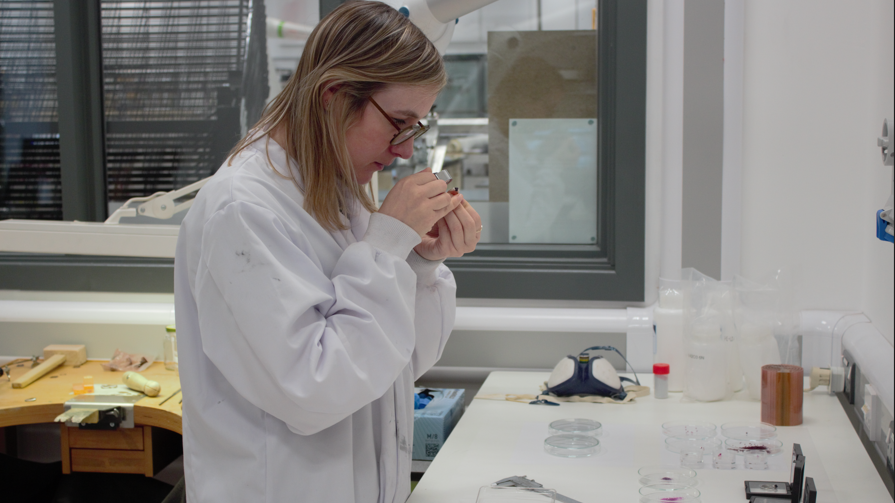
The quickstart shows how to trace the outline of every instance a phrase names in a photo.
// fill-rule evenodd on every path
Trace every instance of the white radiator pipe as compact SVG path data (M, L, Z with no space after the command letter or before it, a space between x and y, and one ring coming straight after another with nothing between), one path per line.
M684 0L669 0L664 6L664 66L663 70L664 84L663 109L663 182L662 252L660 270L660 277L673 280L680 279L682 260L683 122L684 68Z
M469 307L458 307L454 330L472 331L512 331L615 333L624 333L627 337L627 357L637 372L651 370L653 351L653 329L652 308L602 309ZM164 326L174 324L174 305L170 303L137 303L7 300L1 300L0 305L0 323L7 322L149 325Z
M467 307L458 307L454 330L576 332L611 333L627 333L629 315L627 309L567 309L533 308ZM16 300L0 300L0 322L83 323L149 325L169 325L174 323L174 305L170 303L89 302Z
M165 326L174 324L174 305L170 303L90 302L63 301L1 300L0 305L0 322L65 323L114 324L137 325L156 325Z

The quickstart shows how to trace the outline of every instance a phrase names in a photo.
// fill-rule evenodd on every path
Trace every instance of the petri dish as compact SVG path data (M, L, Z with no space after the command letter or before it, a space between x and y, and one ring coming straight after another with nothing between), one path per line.
M684 483L689 480L693 480L695 484L697 474L695 470L678 466L668 465L653 465L640 468L637 473L641 476L640 481L641 485L649 485L661 483Z
M547 453L560 457L573 458L587 457L595 454L600 451L600 441L595 437L587 435L573 434L560 434L547 437L544 442L544 448Z
M735 439L727 439L724 446L729 450L735 452L740 455L756 452L764 452L771 456L781 454L783 444L780 440L772 439L739 440Z
M641 477L639 481L641 485L652 485L664 483L677 483L694 487L697 483L695 470L679 466L661 465L642 467L638 472Z
M699 497L696 497L684 495L680 495L673 493L662 493L658 492L641 496L640 503L701 503Z
M679 497L699 498L701 494L699 490L691 486L687 486L680 484L653 484L655 485L642 486L639 491L642 496L647 496L655 494L663 494L666 498ZM654 501L683 501L672 499L657 499Z
M679 453L683 450L697 449L703 451L703 453L710 453L721 446L721 439L716 438L694 439L679 438L673 437L667 437L665 443L667 449L672 452Z
M667 422L662 425L663 432L666 436L680 438L708 438L715 437L717 432L717 428L715 424L697 421L672 421Z
M744 422L734 422L721 425L721 434L725 437L731 439L743 440L766 439L777 438L776 427L767 423L750 421Z
M565 419L554 421L549 424L548 431L549 435L568 434L578 434L598 437L602 435L602 423L593 420L576 418L578 419Z

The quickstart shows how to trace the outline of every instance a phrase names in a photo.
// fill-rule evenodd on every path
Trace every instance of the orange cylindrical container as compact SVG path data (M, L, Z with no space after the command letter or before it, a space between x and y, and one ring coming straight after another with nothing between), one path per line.
M762 367L761 388L761 421L778 426L790 426L801 425L803 421L803 367L795 365L766 365Z

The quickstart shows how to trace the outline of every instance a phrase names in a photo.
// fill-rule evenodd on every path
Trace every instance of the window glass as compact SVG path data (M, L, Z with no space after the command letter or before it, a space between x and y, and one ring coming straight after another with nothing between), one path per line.
M414 157L406 161L401 159L379 174L377 182L380 201L400 178L429 167L448 171L454 179L450 186L458 188L483 217L482 243L486 245L580 245L599 248L601 242L599 230L599 181L597 164L598 110L596 0L500 0L459 19L445 57L449 80L427 121L434 126L428 134L416 140ZM439 149L444 150L442 166L435 165L442 157Z
M56 67L53 2L25 1L21 2L3 1L0 5L0 218L60 220L62 216L56 81Z
M249 104L251 89L264 87L261 105L267 96L267 76L265 67L260 85L253 85L251 78L260 72L250 67L250 61L261 60L266 65L266 57L249 59L248 12L252 7L250 0L132 2L105 0L102 4L103 92L106 123L106 156L109 214L128 199L183 187L213 174L244 131L245 115L260 115L260 107Z

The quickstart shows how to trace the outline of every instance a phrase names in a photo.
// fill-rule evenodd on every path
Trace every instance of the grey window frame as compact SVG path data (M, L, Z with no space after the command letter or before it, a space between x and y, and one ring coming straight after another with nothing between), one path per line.
M456 277L459 297L483 299L643 302L645 270L645 155L647 2L643 0L601 0L599 4L598 61L599 88L598 95L601 127L599 134L599 200L602 222L598 224L599 243L606 243L604 248L593 246L556 246L482 245L474 253L446 262Z
M599 242L607 245L602 249L591 246L530 247L485 245L470 255L446 261L457 279L459 298L600 301L637 303L644 301L645 255L645 172L647 0L601 0L599 4L599 105L601 124L599 142L600 200L602 220ZM173 260L6 253L0 256L0 289L54 291L88 291L156 293L173 293ZM62 163L63 194L67 187L92 186L92 194L63 202L64 220L102 221L106 205L103 175L97 182L96 151L88 151L78 157L83 162ZM83 53L97 58L100 37L99 0L88 0L90 7L77 23L74 16L60 18L72 20L61 24L58 17L68 0L56 0L57 52L60 43L81 44ZM92 124L90 128L73 128L88 136L79 144L91 145L103 138L102 121L89 122L91 117L102 117L101 101L84 106L75 122L64 121L60 107L60 138L80 119ZM95 64L70 65L71 78L87 83L82 92L102 97L98 58ZM321 0L321 13L331 10L326 0ZM335 7L339 0L329 0Z

